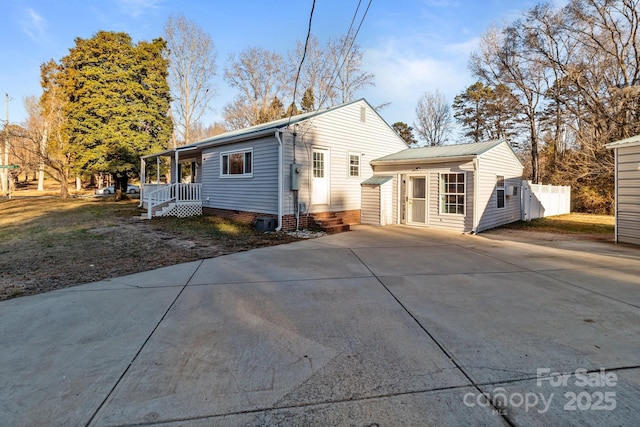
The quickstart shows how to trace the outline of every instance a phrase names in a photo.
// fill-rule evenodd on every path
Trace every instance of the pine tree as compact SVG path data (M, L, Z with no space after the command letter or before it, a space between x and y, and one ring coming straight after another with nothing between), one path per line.
M454 117L465 130L464 136L468 137L474 142L492 139L505 139L510 140L514 133L514 125L517 114L517 107L515 106L508 87L501 85L495 87L487 86L480 82L476 82L470 86L461 94L456 96L453 103Z
M315 111L315 98L313 90L314 89L310 87L305 90L301 102L301 108L304 113Z
M65 130L77 156L76 170L92 174L103 172L112 174L117 190L126 189L128 178L137 175L139 171L139 156L166 148L172 132L172 124L168 114L170 95L167 79L168 62L163 55L167 44L161 39L133 44L129 34L100 31L91 39L76 38L76 45L61 61L63 89L68 101L63 111L67 119Z
M287 109L285 113L285 117L290 117L298 115L301 113L294 102L292 102Z
M417 144L417 141L413 133L413 128L404 122L396 122L391 126L401 138L409 145Z

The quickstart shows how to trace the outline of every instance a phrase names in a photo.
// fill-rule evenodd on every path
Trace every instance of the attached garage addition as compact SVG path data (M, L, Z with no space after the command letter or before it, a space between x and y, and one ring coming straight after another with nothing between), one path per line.
M375 176L362 183L362 223L381 225L395 223L445 229L464 232L478 232L521 219L520 189L523 167L509 144L502 140L477 143L435 147L413 148L370 161Z

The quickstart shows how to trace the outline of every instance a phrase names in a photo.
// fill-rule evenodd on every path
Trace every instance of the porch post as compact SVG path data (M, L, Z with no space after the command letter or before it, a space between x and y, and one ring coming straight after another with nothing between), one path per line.
M141 158L141 163L140 184L140 188L139 203L138 207L142 207L143 206L144 194L144 186L146 182L146 160L143 158Z
M177 184L179 183L179 178L178 174L179 170L179 156L178 151L176 148L175 155L175 179L173 182Z
M157 174L157 183L159 186L160 182L160 156L156 156L156 161L157 171L156 176Z

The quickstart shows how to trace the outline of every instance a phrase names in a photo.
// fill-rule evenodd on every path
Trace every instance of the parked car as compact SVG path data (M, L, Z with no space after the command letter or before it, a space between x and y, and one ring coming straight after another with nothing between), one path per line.
M114 186L110 186L95 190L95 194L100 195L105 195L114 194L115 192ZM129 184L126 192L129 194L136 194L140 192L140 187L138 186Z
M99 188L101 189L96 189L95 194L98 195L105 195L114 194L114 187L112 186L108 186L110 187Z

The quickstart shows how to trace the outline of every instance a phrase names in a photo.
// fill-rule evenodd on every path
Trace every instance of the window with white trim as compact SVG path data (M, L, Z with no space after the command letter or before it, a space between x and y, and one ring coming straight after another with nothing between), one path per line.
M360 175L360 154L353 153L349 153L349 163L348 167L349 169L348 173L349 173L348 177L359 177Z
M220 153L221 167L221 177L252 177L253 149L248 150L224 152Z
M505 180L504 176L502 176L498 175L496 179L496 186L497 204L497 208L500 209L505 207Z
M318 151L314 151L312 155L312 162L313 178L324 178L325 166L325 153Z
M457 214L464 215L465 211L465 173L444 173L440 175L440 213L445 214Z

